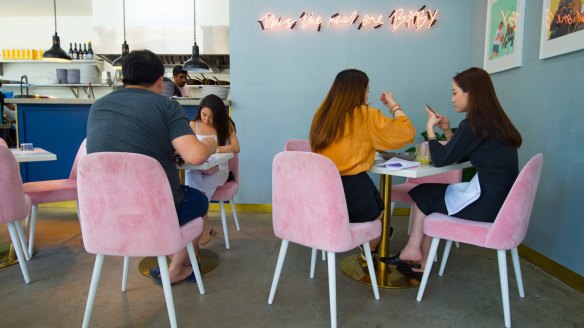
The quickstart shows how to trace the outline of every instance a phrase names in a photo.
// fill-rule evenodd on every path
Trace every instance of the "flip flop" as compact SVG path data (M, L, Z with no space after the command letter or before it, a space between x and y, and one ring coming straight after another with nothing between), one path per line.
M399 252L395 255L390 257L378 258L381 262L399 267L405 267L411 269L420 269L421 265L420 264L402 260L399 256L400 256L400 252Z
M153 280L154 279L157 283L158 285L162 286L162 283L160 274L160 270L158 266L153 266L153 267L149 269L149 274ZM192 273L183 280L185 281L195 283L197 282L194 272L190 272ZM183 281L177 281L179 282L175 282L171 283L171 286L178 284Z

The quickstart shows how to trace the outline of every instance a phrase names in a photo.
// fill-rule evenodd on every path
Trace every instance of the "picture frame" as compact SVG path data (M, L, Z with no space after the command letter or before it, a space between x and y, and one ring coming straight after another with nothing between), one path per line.
M584 5L579 1L553 0L544 0L543 2L539 59L544 59L579 50L584 49Z
M488 0L487 7L487 15L485 35L484 62L484 69L490 74L522 66L522 56L525 10L525 0Z

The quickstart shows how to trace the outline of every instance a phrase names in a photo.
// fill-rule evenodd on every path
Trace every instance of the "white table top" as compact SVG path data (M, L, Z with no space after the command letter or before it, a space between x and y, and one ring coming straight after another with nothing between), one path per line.
M184 169L189 169L206 170L226 162L230 159L234 157L234 153L217 153L213 155L212 155L210 160L208 160L204 163L199 165L185 164L179 168Z
M459 163L446 166L442 167L436 167L432 165L419 165L421 166L406 169L394 170L390 170L384 167L373 166L368 172L372 173L390 175L397 176L414 178L418 178L442 173L458 169L462 169L467 168L472 166L469 160L468 162Z
M52 153L41 148L36 148L35 146L34 151L23 152L18 149L10 149L15 158L18 163L25 162L51 161L57 160L56 154Z

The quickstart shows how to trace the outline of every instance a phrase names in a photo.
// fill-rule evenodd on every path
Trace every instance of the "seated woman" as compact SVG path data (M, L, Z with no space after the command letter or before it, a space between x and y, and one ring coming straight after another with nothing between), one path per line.
M367 173L373 165L375 151L381 151L400 148L413 141L415 129L391 93L384 92L381 96L381 100L388 108L394 118L388 118L378 110L367 105L368 99L369 81L368 77L364 72L354 69L349 69L341 72L337 75L326 97L314 115L310 131L310 142L313 151L329 158L334 162L340 173L347 203L349 217L351 223L372 221L381 218L384 208L379 192ZM370 244L373 251L376 247L378 240L372 240Z
M210 94L201 100L198 112L196 118L191 121L190 125L199 140L210 138L214 138L217 142L217 153L226 152L239 153L240 149L239 143L237 138L235 125L231 118L227 115L227 110L222 100L216 95ZM228 180L229 174L228 163L224 163L206 171L196 170L187 170L185 173L185 184L190 187L197 189L204 193L210 201L217 187L223 185ZM214 230L208 219L208 213L203 217L205 225L200 241L201 246L208 243L214 234Z
M443 166L452 164L468 158L478 171L465 190L475 190L474 193L461 193L458 185L439 184L435 183L421 184L411 190L409 194L415 203L412 227L408 242L401 252L394 256L382 259L385 263L408 267L417 271L422 271L427 257L431 239L423 234L423 221L426 215L436 212L470 220L488 222L494 221L518 174L518 157L517 150L522 142L521 136L505 113L498 100L489 74L480 68L470 68L454 76L452 86L452 102L457 112L466 114L453 135L448 117L426 110L428 117L426 128L429 141L430 155L435 166ZM445 145L436 140L434 128L437 124L442 129L449 140Z

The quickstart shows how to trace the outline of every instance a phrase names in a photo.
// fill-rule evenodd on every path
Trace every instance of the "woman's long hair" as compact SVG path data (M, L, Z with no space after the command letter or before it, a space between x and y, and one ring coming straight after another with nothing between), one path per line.
M471 127L474 136L480 131L484 139L492 138L508 145L518 148L522 143L522 137L518 131L507 116L498 100L493 84L488 73L480 68L473 67L455 75L453 79L457 86L468 94L467 118Z
M338 73L327 95L318 109L315 114L311 125L310 134L310 142L313 151L317 152L324 149L345 133L345 123L347 119L352 120L355 110L365 104L365 96L369 82L369 78L364 72L354 69L348 69Z
M226 145L230 134L232 129L235 131L235 124L232 119L228 116L226 108L224 102L217 96L213 94L209 94L201 100L197 114L196 118L194 120L201 120L201 110L206 107L210 109L213 115L213 120L212 124L217 134L218 146L222 146Z

